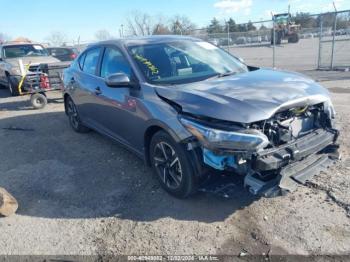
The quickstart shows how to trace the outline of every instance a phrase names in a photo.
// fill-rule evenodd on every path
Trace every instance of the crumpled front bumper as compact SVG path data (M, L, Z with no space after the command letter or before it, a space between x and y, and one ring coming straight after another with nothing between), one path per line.
M265 150L256 154L252 160L252 166L253 172L245 177L244 184L253 195L274 196L282 194L287 191L291 192L295 190L298 184L303 184L312 179L313 176L326 169L339 157L337 151L338 147L335 143L340 133L334 129L319 129L303 137L279 147ZM274 172L279 174L271 179L265 178L263 174L268 174Z

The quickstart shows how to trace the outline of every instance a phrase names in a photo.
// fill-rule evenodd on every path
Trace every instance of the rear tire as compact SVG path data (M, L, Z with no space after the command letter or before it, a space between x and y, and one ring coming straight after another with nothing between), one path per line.
M18 90L18 83L17 86L8 74L7 77L7 86L9 91L12 96L16 96L20 95L19 91Z
M34 93L36 94L32 94L30 99L32 106L36 109L40 109L44 108L47 104L47 99L45 95L41 93Z
M69 122L74 131L78 132L79 133L86 133L90 131L90 129L83 125L80 119L79 114L77 110L76 106L73 101L69 96L66 100L66 107L67 113L69 120Z
M288 43L298 43L299 41L299 35L296 33L292 34L288 39Z
M181 144L175 142L173 138L170 135L163 131L158 131L152 138L150 145L150 161L157 178L163 189L172 195L178 198L186 198L198 191L198 182L191 164L189 155Z

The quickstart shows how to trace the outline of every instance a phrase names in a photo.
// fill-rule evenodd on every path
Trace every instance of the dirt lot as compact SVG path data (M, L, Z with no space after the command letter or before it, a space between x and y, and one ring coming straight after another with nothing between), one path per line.
M51 95L51 102L44 110L31 110L26 97L11 98L5 90L0 90L0 185L8 189L19 200L20 208L15 216L0 219L0 254L39 254L43 255L110 254L238 254L243 251L252 254L350 254L350 115L350 80L330 82L322 82L330 89L337 112L337 122L341 131L340 143L343 160L327 172L319 175L309 187L300 186L297 191L284 197L255 199L238 185L235 198L227 200L201 193L189 200L179 200L171 197L160 189L150 170L136 157L117 144L96 133L78 134L72 131L65 116L59 94Z

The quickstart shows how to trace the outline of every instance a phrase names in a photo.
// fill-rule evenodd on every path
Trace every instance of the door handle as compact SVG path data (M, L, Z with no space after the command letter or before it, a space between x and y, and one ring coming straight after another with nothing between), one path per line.
M101 87L96 87L95 90L95 94L98 95L102 93L101 89L99 88Z

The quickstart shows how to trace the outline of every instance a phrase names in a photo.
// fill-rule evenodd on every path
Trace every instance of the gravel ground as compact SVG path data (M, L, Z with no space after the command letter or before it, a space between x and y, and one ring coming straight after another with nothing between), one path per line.
M338 113L337 122L341 131L340 141L343 158L338 164L321 174L308 186L300 186L296 192L283 197L255 199L238 185L234 198L229 200L202 193L188 200L179 200L171 197L160 189L150 170L142 161L119 145L96 133L80 134L74 133L69 126L59 94L50 94L50 104L43 110L31 110L27 97L8 97L6 90L0 90L0 185L6 188L18 199L20 207L16 215L6 218L0 218L0 254L72 255L155 254L230 254L237 255L241 252L252 254L350 254L350 180L349 176L350 168L350 80L323 82L331 91L334 104Z

